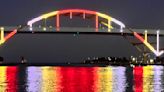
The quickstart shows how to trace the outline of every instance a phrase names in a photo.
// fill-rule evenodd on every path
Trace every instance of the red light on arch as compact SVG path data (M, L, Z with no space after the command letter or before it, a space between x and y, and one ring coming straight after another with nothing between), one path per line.
M72 12L73 13L83 13L96 15L97 12L88 10L78 9L67 9L65 10L59 10L58 14L63 14Z

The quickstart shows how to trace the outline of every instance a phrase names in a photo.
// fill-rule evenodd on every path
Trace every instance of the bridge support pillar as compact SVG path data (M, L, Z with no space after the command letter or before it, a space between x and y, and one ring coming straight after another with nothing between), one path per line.
M111 25L111 20L108 20L108 32L111 32L111 27L110 29Z
M145 30L145 40L147 43L147 30Z
M72 15L73 16L71 11L70 14L70 19L72 19Z
M159 51L159 29L157 32L157 44L156 47L158 53Z
M4 28L2 26L0 29L0 37L1 35L0 39L0 43L4 43Z
M98 15L96 15L96 20L95 27L96 27L95 31L98 32L98 30L99 24L98 26L99 22L98 24L99 19L98 21Z
M60 17L58 13L56 16L56 31L60 31Z
M83 19L87 18L86 17L85 12L83 12Z

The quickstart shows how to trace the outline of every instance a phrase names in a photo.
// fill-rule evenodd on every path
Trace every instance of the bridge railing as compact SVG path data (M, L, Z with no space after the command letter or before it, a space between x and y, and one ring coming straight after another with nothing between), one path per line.
M89 27L61 27L60 30L60 32L95 32L95 28ZM57 30L57 28L53 27L49 26L51 27L33 27L33 31L41 32L45 31L56 32ZM145 31L146 30L147 30L148 34L156 34L157 29L131 29L132 30L138 33L144 33ZM16 26L3 26L5 31L11 31L16 28L19 28ZM105 32L109 33L108 30L108 28L100 28L99 27L98 32ZM29 28L30 27L22 27L22 28L18 30L20 31L30 31ZM110 30L112 31L110 32L115 33L120 33L120 29L114 29L116 28ZM128 29L124 29L123 33L131 33ZM160 30L160 34L163 35L164 35L164 30Z

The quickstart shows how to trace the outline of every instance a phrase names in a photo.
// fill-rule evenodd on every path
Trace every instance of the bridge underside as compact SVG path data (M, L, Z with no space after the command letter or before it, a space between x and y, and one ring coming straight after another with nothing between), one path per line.
M122 36L102 35L104 34L98 35L92 34L73 34L75 33L69 34L44 34L36 33L32 34L26 33L18 33L11 39L10 39L0 47L0 55L3 56L6 62L20 62L20 57L23 56L27 59L29 63L41 63L45 62L54 63L75 62L81 62L89 57L93 58L94 57L105 57L109 56L124 57L129 57L132 55L137 56L140 54L135 47L128 43L127 39L126 41Z
M54 29L56 28L50 28L48 31L46 27L46 30L42 30L42 29L37 27L36 26L35 31L25 31L27 30L26 27L23 27L23 30L21 27L12 31L5 31L3 30L5 29L1 28L1 41L0 39L1 45L3 44L17 33L18 34L50 34L48 35L53 34L67 34L82 35L80 34L87 35L91 35L89 34L96 35L106 35L121 36L125 38L128 41L127 36L131 36L137 39L140 42L135 42L129 41L133 46L137 47L138 50L138 48L137 44L142 45L148 49L150 50L148 51L144 51L144 53L146 52L150 52L150 51L154 53L157 57L161 56L164 52L164 50L159 48L160 47L159 44L160 43L159 40L159 36L161 37L163 37L164 35L162 34L159 35L159 31L158 30L158 35L154 34L154 31L152 31L152 32L148 34L146 30L143 34L142 32L140 33L134 32L134 31L130 29L131 30L126 30L125 28L124 32L117 32L118 30L116 29L115 28L113 32L107 32L107 30L105 29L99 29L99 32L94 32L92 28L62 28L63 29L59 32ZM157 35L157 41L151 42L154 40L149 40L150 37L156 37ZM157 49L156 51L155 45L152 44L156 44L157 48ZM142 54L142 50L140 49L139 50ZM4 31L6 34L7 35L4 35ZM68 30L70 29L71 31ZM144 35L144 39L143 37Z

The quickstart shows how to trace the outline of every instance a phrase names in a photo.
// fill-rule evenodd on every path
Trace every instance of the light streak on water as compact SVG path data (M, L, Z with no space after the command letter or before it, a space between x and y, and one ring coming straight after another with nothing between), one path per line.
M154 71L154 66L146 66L144 67L143 68L143 92L151 92L155 91L153 88L154 84L153 86L154 73L153 69Z
M7 84L6 86L6 71L7 67L1 66L0 69L0 92L5 92L6 88Z
M124 67L112 67L113 79L113 83L112 81L113 85L113 91L116 92L125 92L126 88L125 90L126 86L126 81L125 72L126 68Z
M162 88L162 81L163 77L162 79L163 73L163 72L164 67L162 66L154 66L154 80L153 84L154 86L154 90L157 92L163 92L164 90Z
M27 76L28 74L27 81L29 82L27 82L29 86L28 86L27 90L30 92L38 92L36 91L41 92L42 82L42 77L41 68L39 67L28 67L27 74L28 72Z
M0 66L0 92L17 92L21 91L34 92L113 92L124 92L129 89L134 91L135 92L153 92L151 91L159 92L163 92L164 90L163 81L164 71L164 67L162 66L135 66L132 72L130 69L129 71L127 67L118 66L98 67L53 67L49 66L45 67L27 67L21 66L14 67L16 66L8 67ZM133 79L133 83L129 83L129 78ZM133 87L128 87L128 83L133 85Z
M113 76L112 68L110 67L102 67L98 68L98 73L97 71L98 75L98 79L97 80L99 81L98 86L98 92L112 92L113 85L112 87L113 83L113 79L111 78L113 78L112 74Z

